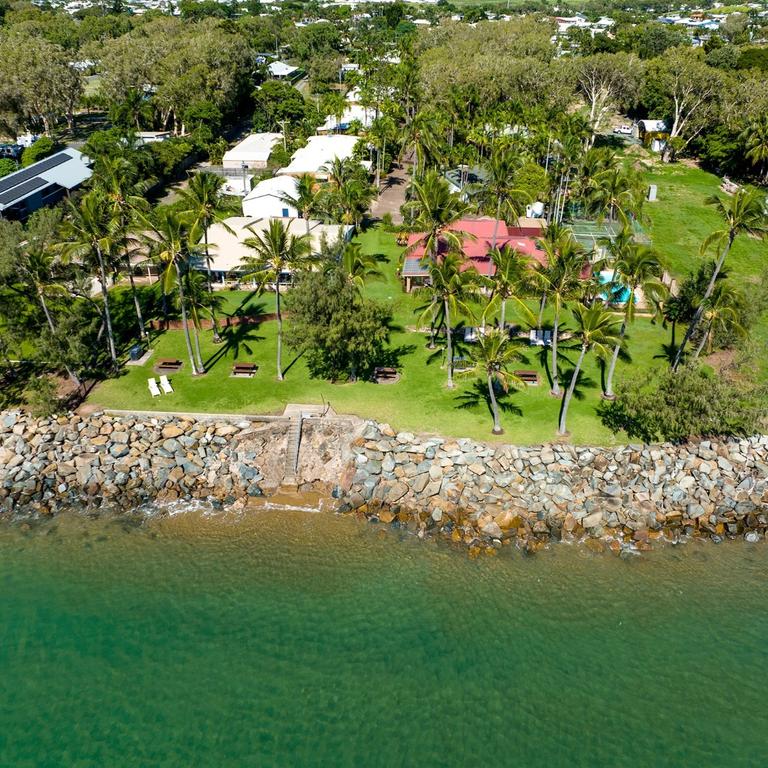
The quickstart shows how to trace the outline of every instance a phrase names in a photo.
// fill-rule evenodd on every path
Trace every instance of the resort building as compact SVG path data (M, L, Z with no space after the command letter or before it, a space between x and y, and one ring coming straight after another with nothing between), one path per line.
M25 168L7 175L0 180L0 217L23 220L39 208L56 203L91 177L90 159L75 149L67 148Z
M318 136L310 136L307 145L294 153L288 166L277 171L277 175L289 175L298 177L304 174L310 174L320 181L328 178L324 168L336 159L351 159L359 139L355 136L339 135L330 135ZM370 163L363 161L362 165L370 168Z
M254 237L254 233L266 231L270 224L270 218L254 218L243 216L227 218L223 223L216 223L209 229L210 257L210 265L215 283L222 284L229 282L237 282L244 273L242 265L243 260L253 256L255 252L244 243L248 239ZM340 240L347 241L352 235L353 227L348 225L327 225L317 221L294 218L282 221L290 235L301 236L306 235L308 230L313 253L319 253L325 244L331 244ZM199 258L197 268L203 270L205 266L203 258Z
M463 252L466 258L466 268L474 267L480 275L491 277L495 272L495 266L489 254L493 247L494 233L496 231L496 247L500 248L507 245L543 265L546 263L543 251L538 247L536 239L543 234L544 222L540 219L521 218L514 227L492 218L462 219L450 227L452 231L467 233L463 246ZM428 269L424 263L425 249L423 243L424 233L411 233L408 238L408 246L401 273L401 277L405 289L408 293L415 287L425 285L428 278ZM438 254L445 253L449 246L443 241L439 242Z
M259 182L245 197L242 202L243 215L252 219L269 218L295 218L300 217L300 212L291 204L285 201L286 197L296 198L298 182L295 176L277 176Z
M222 167L226 170L232 170L241 171L245 168L250 169L266 169L273 148L283 139L281 133L253 133L225 153L222 160Z

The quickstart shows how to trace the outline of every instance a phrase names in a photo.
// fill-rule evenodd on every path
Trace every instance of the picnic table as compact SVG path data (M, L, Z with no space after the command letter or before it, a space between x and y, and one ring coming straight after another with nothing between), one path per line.
M183 364L182 360L164 358L158 360L155 366L155 371L163 373L172 372L176 372L180 370Z
M239 377L253 377L258 369L258 365L254 363L234 363L232 370L232 376Z
M527 385L539 385L539 376L536 370L516 370L512 374L521 380Z
M378 383L393 383L399 380L399 374L396 368L392 367L375 367L373 379Z

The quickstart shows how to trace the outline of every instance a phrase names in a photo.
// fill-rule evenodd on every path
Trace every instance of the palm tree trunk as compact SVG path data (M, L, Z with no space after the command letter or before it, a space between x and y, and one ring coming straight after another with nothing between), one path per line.
M501 306L499 322L499 327L502 331L505 327L506 323L506 304L507 300L502 298Z
M503 434L503 429L501 426L498 405L493 386L493 379L490 373L487 377L487 383L493 418L493 426L492 433L498 435Z
M537 329L541 331L543 318L543 313L545 308L547 296L546 293L542 293L538 315L537 322Z
M129 259L127 257L126 263L129 279L130 287L135 308L140 335L140 339L143 340L147 337L140 304L135 284L133 273Z
M276 306L277 332L277 377L280 382L284 379L282 367L282 321L280 301L280 273L278 269L276 277Z
M710 323L706 330L702 335L694 354L694 359L698 358L703 350L712 329L712 323Z
M100 246L96 245L96 251L99 267L99 279L104 305L104 311L108 342L109 351L113 366L117 369L118 365L110 312L106 273L103 255Z
M181 314L186 346L191 366L192 376L198 373L192 347L190 336L186 309L186 305L183 288L183 281L181 271L178 262L174 261L175 268L177 276Z
M619 354L625 334L627 325L626 316L622 324L619 336L619 342L614 348L608 372L604 396L607 399L614 399L615 397L613 390L613 378L616 365Z
M197 324L194 320L193 322L193 333L196 357L196 362L199 373L204 373L205 371L202 359L200 345L199 334Z
M581 351L567 391L564 400L560 418L558 433L564 436L567 432L567 414L570 402L572 398L580 371L587 349L583 344Z
M447 386L450 390L454 387L453 376L453 363L452 340L452 333L448 303L447 299L444 303L444 307L446 331L446 343L447 365L448 372L447 377Z
M207 272L207 284L209 296L213 297L212 274L209 250L208 233L208 227L204 226L204 240L205 256ZM213 330L213 339L214 343L219 343L222 341L218 325L214 304L212 301L210 308Z
M735 239L735 231L729 234L728 242L718 260L714 271L701 302L699 304L692 320L687 329L679 348L678 349L671 370L676 371L680 365L685 347L695 332L700 321L704 310L704 305L711 295L715 287L715 284L726 258Z
M556 313L553 325L552 348L551 352L552 370L552 375L553 385L550 393L556 396L561 396L558 373L557 360L557 347L558 337L559 315L560 314Z
M499 219L501 211L501 198L500 196L497 202L496 214L496 218L494 226L492 241L492 249L496 248L497 239L499 223Z

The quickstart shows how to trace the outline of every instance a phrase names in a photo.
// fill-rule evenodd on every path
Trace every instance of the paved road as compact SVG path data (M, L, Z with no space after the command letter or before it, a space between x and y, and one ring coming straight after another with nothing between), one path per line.
M395 224L401 224L403 220L399 209L405 201L405 192L410 178L404 165L396 165L391 173L385 178L378 198L371 207L372 218L381 219L386 212L392 214L392 219Z

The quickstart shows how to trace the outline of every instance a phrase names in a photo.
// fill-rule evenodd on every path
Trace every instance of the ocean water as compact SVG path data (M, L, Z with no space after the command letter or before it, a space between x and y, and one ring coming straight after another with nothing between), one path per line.
M12 523L0 527L0 767L77 766L535 766L731 768L768 765L768 613L765 606L768 546L742 543L692 544L623 559L561 544L529 558L509 547L494 558L469 559L463 551L325 513L263 510L211 516L195 510L138 524L68 515L30 529Z

